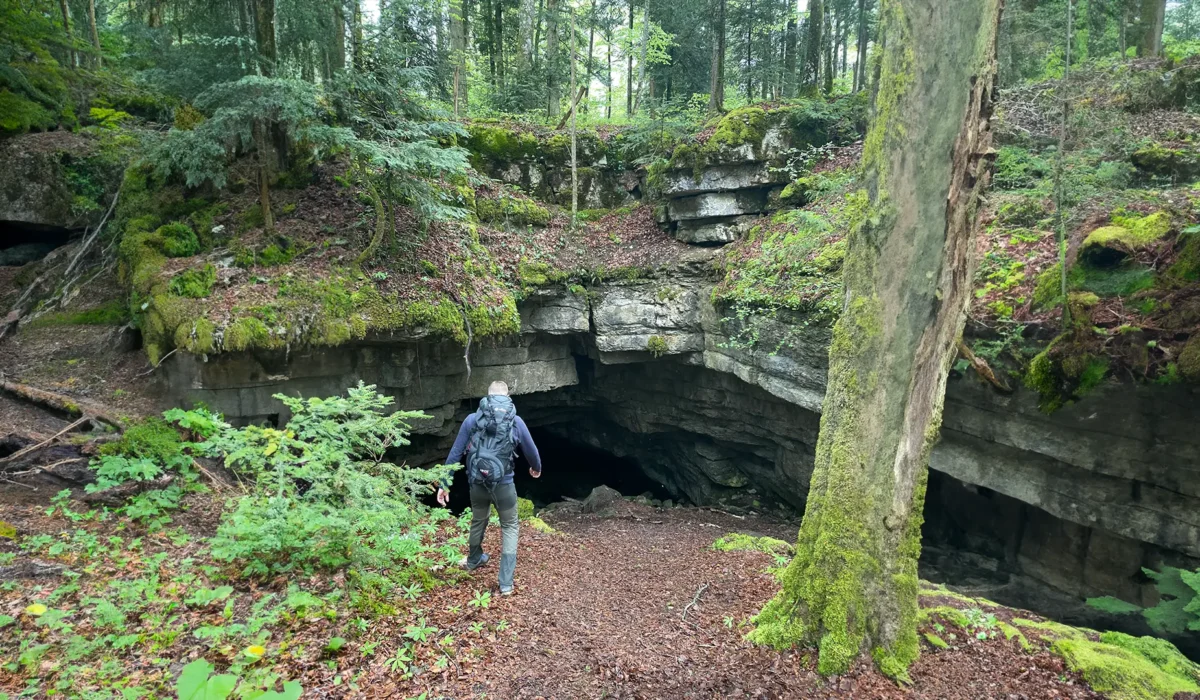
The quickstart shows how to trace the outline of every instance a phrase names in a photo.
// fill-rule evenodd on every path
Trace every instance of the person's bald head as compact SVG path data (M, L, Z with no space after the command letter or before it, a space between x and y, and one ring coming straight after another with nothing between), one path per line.
M488 388L488 395L496 395L509 396L509 386L503 381L493 381Z

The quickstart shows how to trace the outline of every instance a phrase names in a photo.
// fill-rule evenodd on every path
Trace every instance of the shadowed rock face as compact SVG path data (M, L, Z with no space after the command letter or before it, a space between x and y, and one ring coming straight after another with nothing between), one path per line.
M213 355L206 360L178 353L163 366L171 401L202 401L236 421L266 420L284 411L272 394L330 395L361 380L395 395L398 407L425 410L432 418L421 422L404 456L414 465L442 461L459 423L493 379L508 381L529 424L631 459L672 493L696 503L775 503L798 513L805 504L824 391L828 330L785 317L757 323L753 348L734 341L744 330L711 304L711 281L702 269L680 268L655 280L597 285L585 296L540 291L522 303L522 335L472 346L469 378L460 345L415 333L380 337L342 347ZM1051 416L1038 411L1035 396L1022 390L1005 397L971 375L950 379L941 442L932 453L931 467L960 488L931 488L927 506L931 540L982 553L975 564L1002 580L1036 581L1065 600L1110 593L1138 603L1152 602L1153 589L1140 575L1141 566L1200 565L1200 430L1200 399L1186 389L1111 384Z

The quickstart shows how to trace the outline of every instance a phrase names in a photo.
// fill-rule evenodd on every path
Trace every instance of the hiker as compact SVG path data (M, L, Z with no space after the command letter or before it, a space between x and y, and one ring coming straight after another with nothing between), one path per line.
M472 514L469 539L469 555L459 563L469 571L488 563L489 557L481 548L490 515L489 506L494 504L499 516L502 534L501 557L498 575L501 595L512 595L518 539L517 493L513 482L515 449L518 443L530 466L530 476L540 478L542 466L538 451L525 423L517 414L505 381L495 381L488 387L488 395L481 400L477 411L465 419L445 463L457 465L466 453L465 465L469 483ZM445 507L449 500L450 481L444 481L437 492L438 503Z

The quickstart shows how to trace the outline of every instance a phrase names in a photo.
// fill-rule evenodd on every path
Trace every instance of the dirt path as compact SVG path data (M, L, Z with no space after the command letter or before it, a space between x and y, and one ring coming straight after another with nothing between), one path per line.
M489 564L470 582L436 593L431 610L470 599L476 589L491 588L495 597L488 609L472 613L474 621L486 620L493 631L501 619L506 629L473 635L459 616L458 645L474 645L474 653L458 655L458 667L437 678L417 678L405 690L429 690L429 697L476 698L794 698L803 697L918 698L1099 698L1063 671L1061 660L1047 653L1026 655L1012 641L965 642L962 648L936 652L927 646L913 670L914 686L903 690L865 665L840 678L826 680L813 673L813 659L803 651L778 653L746 644L741 626L778 588L766 568L774 564L770 555L754 552L720 552L710 549L714 539L728 531L759 529L788 538L795 535L785 526L742 521L705 510L686 508L662 510L631 504L618 517L572 516L552 522L562 535L544 535L523 527L517 574L517 595L507 599L496 596L495 565ZM499 540L491 527L486 546L495 553ZM389 689L377 686L368 695L387 697ZM457 621L447 615L439 624L453 628Z

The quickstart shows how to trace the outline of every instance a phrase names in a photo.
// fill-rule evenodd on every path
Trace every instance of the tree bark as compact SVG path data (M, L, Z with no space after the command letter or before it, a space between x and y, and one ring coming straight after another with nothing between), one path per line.
M627 57L626 86L626 116L632 116L633 102L633 57L632 44L631 42ZM629 23L629 41L632 42L632 36L634 27L634 0L628 0L629 6L628 25Z
M806 94L814 93L818 84L821 58L822 35L824 26L823 0L809 0L809 15L807 21L807 31L805 39L805 49L802 90Z
M453 113L457 117L466 112L467 106L466 63L466 35L464 9L464 0L449 0L450 24L451 61L453 66L452 85L452 97Z
M646 76L650 27L650 7L649 0L646 0L643 19L643 24L640 41L639 54L639 73L635 97L633 103L633 113L635 114L638 108Z
M836 39L835 31L834 18L833 13L826 13L826 24L823 36L824 60L825 62L823 78L824 84L823 90L826 95L831 95L833 90L834 78L836 73L835 52L834 44Z
M578 196L579 192L578 181L577 154L577 119L574 101L570 107L571 172L572 201L571 206L571 229L576 228L578 217ZM575 95L577 84L576 59L576 28L574 7L570 7L570 67L571 93Z
M1162 39L1165 17L1166 0L1141 0L1139 18L1139 32L1138 55L1142 57L1155 57L1162 55Z
M607 64L605 97L606 99L606 118L612 119L612 79L613 71L612 54L613 34L610 29L606 34L606 56Z
M330 56L330 71L331 75L345 68L346 40L344 6L341 0L333 2L332 30Z
M534 26L536 22L536 5L534 0L520 0L519 37L521 55L520 59L522 67L527 68L532 67L534 51Z
M95 52L95 58L94 62L96 67L101 67L103 64L101 44L99 39L95 8L95 0L88 0L88 12L89 26L92 42Z
M546 0L547 27L546 38L546 82L547 116L553 118L559 114L561 97L559 93L559 72L558 9L558 0ZM572 54L574 38L572 36Z
M784 49L785 55L783 71L783 91L784 97L790 98L795 96L796 88L796 74L797 64L796 60L797 42L797 26L794 5L789 3L785 32L785 45Z
M258 63L260 74L268 78L274 75L277 57L275 34L275 0L254 0L255 18L255 37L258 53Z
M361 0L353 0L352 9L352 57L355 68L361 70L363 66L363 33Z
M582 111L586 113L589 112L589 104L588 100L590 89L590 84L594 71L594 45L596 22L596 14L597 4L596 0L592 0L589 16L589 30L588 51L584 74L583 96L585 100L582 107Z
M66 36L68 49L67 48L68 60L72 68L76 68L76 59L74 47L74 40L71 28L70 19L70 15L67 0L59 0L61 15L62 13L63 24Z
M849 233L843 273L845 298L830 350L827 388L808 500L794 557L782 577L783 590L759 613L751 639L782 648L802 642L819 648L818 670L824 674L845 673L859 655L869 653L883 673L902 680L919 653L917 633L918 589L917 571L928 453L939 428L946 380L970 298L978 207L992 153L989 120L994 95L996 38L1002 0L883 0L881 7L881 78L862 160L865 187L850 198L861 213Z
M726 0L712 0L714 35L712 51L710 81L710 96L708 111L710 115L715 115L724 111L725 56L726 48Z
M858 16L856 68L855 92L865 87L866 77L867 50L869 41L868 32L868 23L867 0L859 0L858 5L859 18Z

